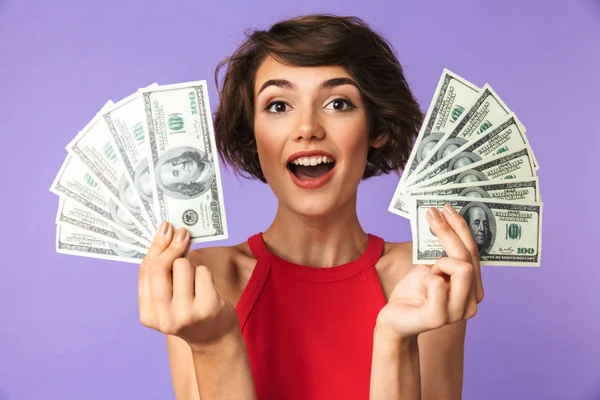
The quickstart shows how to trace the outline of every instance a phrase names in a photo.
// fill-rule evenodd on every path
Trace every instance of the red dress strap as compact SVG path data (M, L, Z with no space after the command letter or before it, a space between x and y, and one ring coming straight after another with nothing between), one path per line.
M257 237L261 234L257 234L248 239L249 245L252 252L257 261L246 286L241 295L236 308L240 322L240 329L243 329L254 304L260 293L260 292L266 281L269 273L269 266L263 263L257 255L256 252L256 245Z

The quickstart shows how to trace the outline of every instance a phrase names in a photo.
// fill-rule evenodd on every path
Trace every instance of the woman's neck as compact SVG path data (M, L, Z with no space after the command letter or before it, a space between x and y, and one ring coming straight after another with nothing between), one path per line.
M356 210L356 193L339 209L330 215L317 217L309 217L300 215L280 203L274 220L270 227L263 233L263 237L269 250L279 257L296 264L312 267L329 267L341 265L357 259L366 249L368 242L368 236L360 225Z

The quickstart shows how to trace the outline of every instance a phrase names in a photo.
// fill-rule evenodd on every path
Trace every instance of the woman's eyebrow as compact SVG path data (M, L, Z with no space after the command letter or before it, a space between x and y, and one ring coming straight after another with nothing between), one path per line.
M265 89L270 86L276 86L282 88L291 89L293 88L293 84L289 81L282 79L270 79L272 80L267 80L261 87L257 94L258 95L259 94Z
M321 86L324 88L329 89L327 88L332 88L343 85L351 85L357 88L358 90L358 86L357 83L353 80L349 78L344 77L340 77L338 78L334 78L324 81Z
M353 80L349 78L345 77L335 78L329 79L325 81L321 84L321 88L328 89L344 85L352 85L358 89L357 83ZM281 88L289 89L293 89L294 85L290 81L283 79L270 79L265 82L261 87L257 94L258 95L268 87L271 86L275 86Z

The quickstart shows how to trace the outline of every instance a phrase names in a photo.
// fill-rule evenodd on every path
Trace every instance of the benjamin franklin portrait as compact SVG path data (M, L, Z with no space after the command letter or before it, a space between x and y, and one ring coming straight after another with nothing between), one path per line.
M485 190L480 187L474 186L463 189L459 194L459 196L466 197L491 198L490 194Z
M449 162L447 172L459 169L476 162L481 161L481 157L475 153L469 152L460 152L453 157Z
M418 147L416 155L416 159L419 163L427 157L442 138L444 135L444 133L439 133L435 132L437 133L432 133L422 140Z
M151 179L148 162L148 158L146 158L140 162L136 168L134 176L134 181L135 187L138 193L143 200L145 200L151 204L153 204L153 180Z
M479 254L484 255L488 254L493 246L496 234L496 223L495 218L492 212L486 204L479 202L471 202L461 209L460 213L465 219L475 241L477 245Z
M139 252L138 251L133 249L127 248L125 246L111 242L107 242L108 245L113 252L117 255L123 257L133 257L137 256Z
M457 176L454 183L468 183L486 181L488 180L487 176L481 172L477 170L471 169L464 171Z
M111 198L109 201L109 210L111 215L113 219L118 225L123 227L128 230L134 229L135 225L131 216L129 212L124 208L120 206L114 201Z
M201 149L190 147L178 147L165 152L159 159L155 168L155 176L157 187L159 188L169 196L174 198L187 199L198 197L208 191L215 178L215 171L213 163Z
M451 139L447 140L443 143L441 145L438 150L437 155L437 160L440 160L452 154L465 144L467 140L463 138L456 137Z
M130 211L135 214L140 214L141 212L138 202L138 196L136 192L134 187L131 186L124 175L120 178L118 190L119 194L119 199L124 206Z
M139 252L137 250L130 248L124 246L113 242L107 242L112 251L118 255L124 257L132 257L136 256ZM135 240L124 235L117 230L113 228L112 230L113 232L123 244L134 244Z

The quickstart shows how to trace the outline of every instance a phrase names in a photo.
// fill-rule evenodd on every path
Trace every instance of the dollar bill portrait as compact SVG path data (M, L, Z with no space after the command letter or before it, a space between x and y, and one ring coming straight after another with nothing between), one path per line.
M134 187L130 185L125 176L122 176L120 180L118 189L119 193L119 199L124 206L131 212L139 215L141 211L138 202L137 194Z
M464 171L457 176L454 183L468 183L479 182L488 180L487 176L483 173L477 170L471 169Z
M468 141L464 138L454 137L456 138L449 139L440 145L437 155L437 159L440 160L452 154L457 150L464 144Z
M433 149L438 143L442 138L445 134L442 132L433 132L421 141L418 148L416 152L416 158L418 163L420 163L425 159L426 159Z
M109 210L111 215L113 219L118 225L123 227L129 230L135 229L136 227L133 220L128 212L113 200L109 198Z
M487 198L491 198L490 194L485 190L480 187L474 186L463 189L459 194L459 196L466 197L474 197Z
M183 146L171 149L163 154L158 160L155 169L155 176L157 187L171 197L182 199L189 199L197 197L208 191L216 177L214 165L205 152L197 148Z
M447 170L448 172L462 168L482 160L480 156L474 153L470 152L462 152L455 155L449 162Z
M496 235L496 223L495 218L491 210L486 204L479 202L471 202L461 209L460 213L465 219L467 223L478 248L479 255L487 255L493 246Z
M141 198L151 204L153 203L153 180L150 175L149 167L148 162L148 158L144 158L138 165L134 174L134 184L137 191Z
M111 242L107 242L108 245L115 254L122 257L137 257L139 253L138 251L130 248L125 247L116 243ZM114 233L117 238L125 244L132 244L132 245L136 244L133 239L124 235L116 229L112 228L112 232Z
M117 256L124 257L138 258L140 254L139 253L138 251L124 247L124 246L111 242L107 242L107 243L109 247Z

